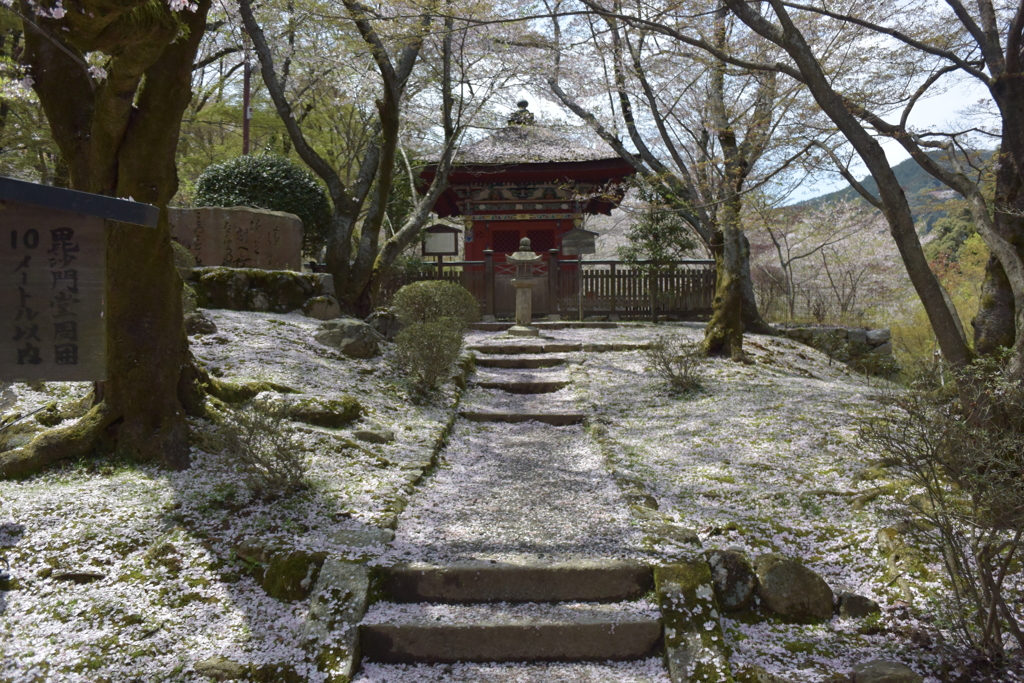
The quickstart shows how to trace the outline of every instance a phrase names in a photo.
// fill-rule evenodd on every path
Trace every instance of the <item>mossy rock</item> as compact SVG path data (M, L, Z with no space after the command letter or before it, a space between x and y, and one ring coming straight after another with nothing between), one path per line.
M325 552L291 551L293 552L277 554L271 557L263 573L261 584L268 595L281 601L296 601L306 598L313 587L320 570L327 556Z
M175 267L183 281L189 279L192 269L197 267L198 264L196 259L188 250L188 249L176 241L172 240L172 248Z
M252 665L249 680L255 683L304 683L308 680L305 676L298 674L290 664L283 664L270 663L257 666ZM330 680L338 681L337 677Z
M654 580L665 631L666 660L672 680L698 680L710 683L734 683L729 663L729 653L720 624L720 610L715 598L711 568L702 557L654 567Z
M183 315L186 317L197 310L199 303L195 288L188 282L184 282L182 290L182 303Z
M203 307L236 310L262 310L285 313L300 309L308 299L318 293L319 284L311 275L294 271L266 270L249 268L210 267L193 269L192 276L199 304Z
M363 407L358 400L350 396L343 396L338 398L328 399L309 397L289 402L285 412L289 419L318 426L332 428L338 428L360 418L363 414Z
M243 383L221 380L210 376L208 387L209 393L221 401L228 404L236 404L251 400L261 393L266 392L274 392L284 394L292 394L300 392L290 387L272 382L262 381L247 382Z

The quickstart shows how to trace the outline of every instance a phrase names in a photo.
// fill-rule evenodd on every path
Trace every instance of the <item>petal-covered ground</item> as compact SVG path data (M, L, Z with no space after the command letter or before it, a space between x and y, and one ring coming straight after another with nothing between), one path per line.
M283 602L269 597L247 573L234 551L240 542L254 539L280 548L330 552L354 558L380 555L383 545L359 543L365 532L392 522L412 489L410 481L420 475L406 464L431 454L455 403L450 388L431 406L413 406L407 401L402 385L380 359L352 360L312 340L318 323L302 316L210 311L220 331L191 339L193 351L206 366L226 379L271 381L317 397L357 396L367 416L338 430L290 422L283 425L299 445L310 483L308 491L269 503L251 500L235 463L221 453L192 448L192 467L180 473L93 458L19 482L0 481L0 555L9 559L16 590L0 593L0 682L70 681L124 683L130 681L207 681L192 671L193 663L218 654L247 665L289 664L308 681L321 680L299 640L309 601ZM86 385L14 385L20 400L10 411L25 414L49 401L70 401L88 390ZM396 441L386 444L355 442L351 432L369 426L393 429ZM197 442L215 450L217 439L208 423L193 423Z
M664 515L698 533L704 548L738 548L752 555L772 551L798 557L838 591L846 590L877 599L884 613L870 624L836 618L826 624L803 626L748 619L724 621L736 670L760 668L794 682L840 681L857 662L880 657L904 662L935 682L943 665L936 642L944 633L929 616L929 605L944 598L938 572L904 577L910 596L894 581L875 545L876 531L890 524L874 502L851 504L880 485L861 474L878 458L857 442L857 418L881 409L871 396L881 384L849 373L817 352L788 340L750 336L745 343L753 364L707 360L703 391L688 397L672 396L646 368L644 352L566 353L567 367L529 372L534 379L571 379L570 386L549 396L511 396L493 389L471 389L460 409L551 407L588 413L585 428L457 423L439 469L413 489L424 453L432 452L454 409L458 393L451 387L431 406L411 405L400 380L381 360L351 360L311 339L318 323L300 316L211 311L220 332L191 340L197 357L224 379L271 381L319 397L356 396L367 410L364 419L336 430L289 422L284 427L300 445L311 487L305 492L266 504L250 498L236 464L218 450L215 430L197 421L192 468L180 473L93 458L19 482L0 481L0 554L9 560L16 590L0 593L0 682L206 681L192 671L193 664L216 654L252 666L287 664L308 681L321 680L299 639L308 601L282 602L265 595L235 551L244 540L376 561L516 555L557 551L588 556L637 554L638 527L614 486L616 477L641 482ZM411 681L665 682L662 664L654 660L634 663L529 666L467 665L392 668L367 666L359 680L368 683ZM644 343L663 333L699 339L701 325L624 325L614 330L552 330L555 341ZM50 401L72 401L88 388L83 385L15 385L19 401L6 411L26 414ZM532 476L558 482L565 499L543 501L518 520L514 513L529 497ZM516 450L550 450L552 473L515 470ZM367 427L392 429L396 440L386 444L355 443L352 431ZM372 541L374 529L392 525L401 512L397 543ZM481 368L478 379L503 380L510 371ZM469 343L494 341L495 333L473 332ZM681 548L654 548L668 559Z

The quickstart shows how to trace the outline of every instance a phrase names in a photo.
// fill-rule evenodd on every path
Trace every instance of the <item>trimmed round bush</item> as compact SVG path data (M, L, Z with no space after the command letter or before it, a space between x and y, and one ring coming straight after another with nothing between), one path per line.
M404 286L395 294L392 305L400 323L404 326L420 323L438 322L445 319L458 322L463 325L480 320L479 304L470 292L460 285L443 281L420 281Z
M304 253L317 254L326 242L330 225L331 209L327 193L312 173L284 157L271 155L254 156L245 155L208 167L197 179L194 201L197 206L216 206L221 207L242 206L295 214L301 219L304 231L303 245Z

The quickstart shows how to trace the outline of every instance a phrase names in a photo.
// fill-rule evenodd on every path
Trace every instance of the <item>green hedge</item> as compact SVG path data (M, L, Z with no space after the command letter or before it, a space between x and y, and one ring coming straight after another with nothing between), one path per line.
M307 254L316 255L326 242L330 226L331 208L328 196L313 174L284 157L269 155L256 156L246 155L207 168L198 178L194 200L195 206L243 206L295 214L302 220L304 231L303 251Z

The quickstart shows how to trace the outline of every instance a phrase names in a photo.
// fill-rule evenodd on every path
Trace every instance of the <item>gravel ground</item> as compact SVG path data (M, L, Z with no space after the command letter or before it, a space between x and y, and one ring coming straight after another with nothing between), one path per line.
M400 519L393 547L377 561L384 564L402 561L440 563L464 560L526 561L559 561L585 557L626 558L640 555L638 533L631 524L629 512L602 460L580 426L557 427L531 422L516 424L475 423L460 420L442 457L442 466L417 493Z

